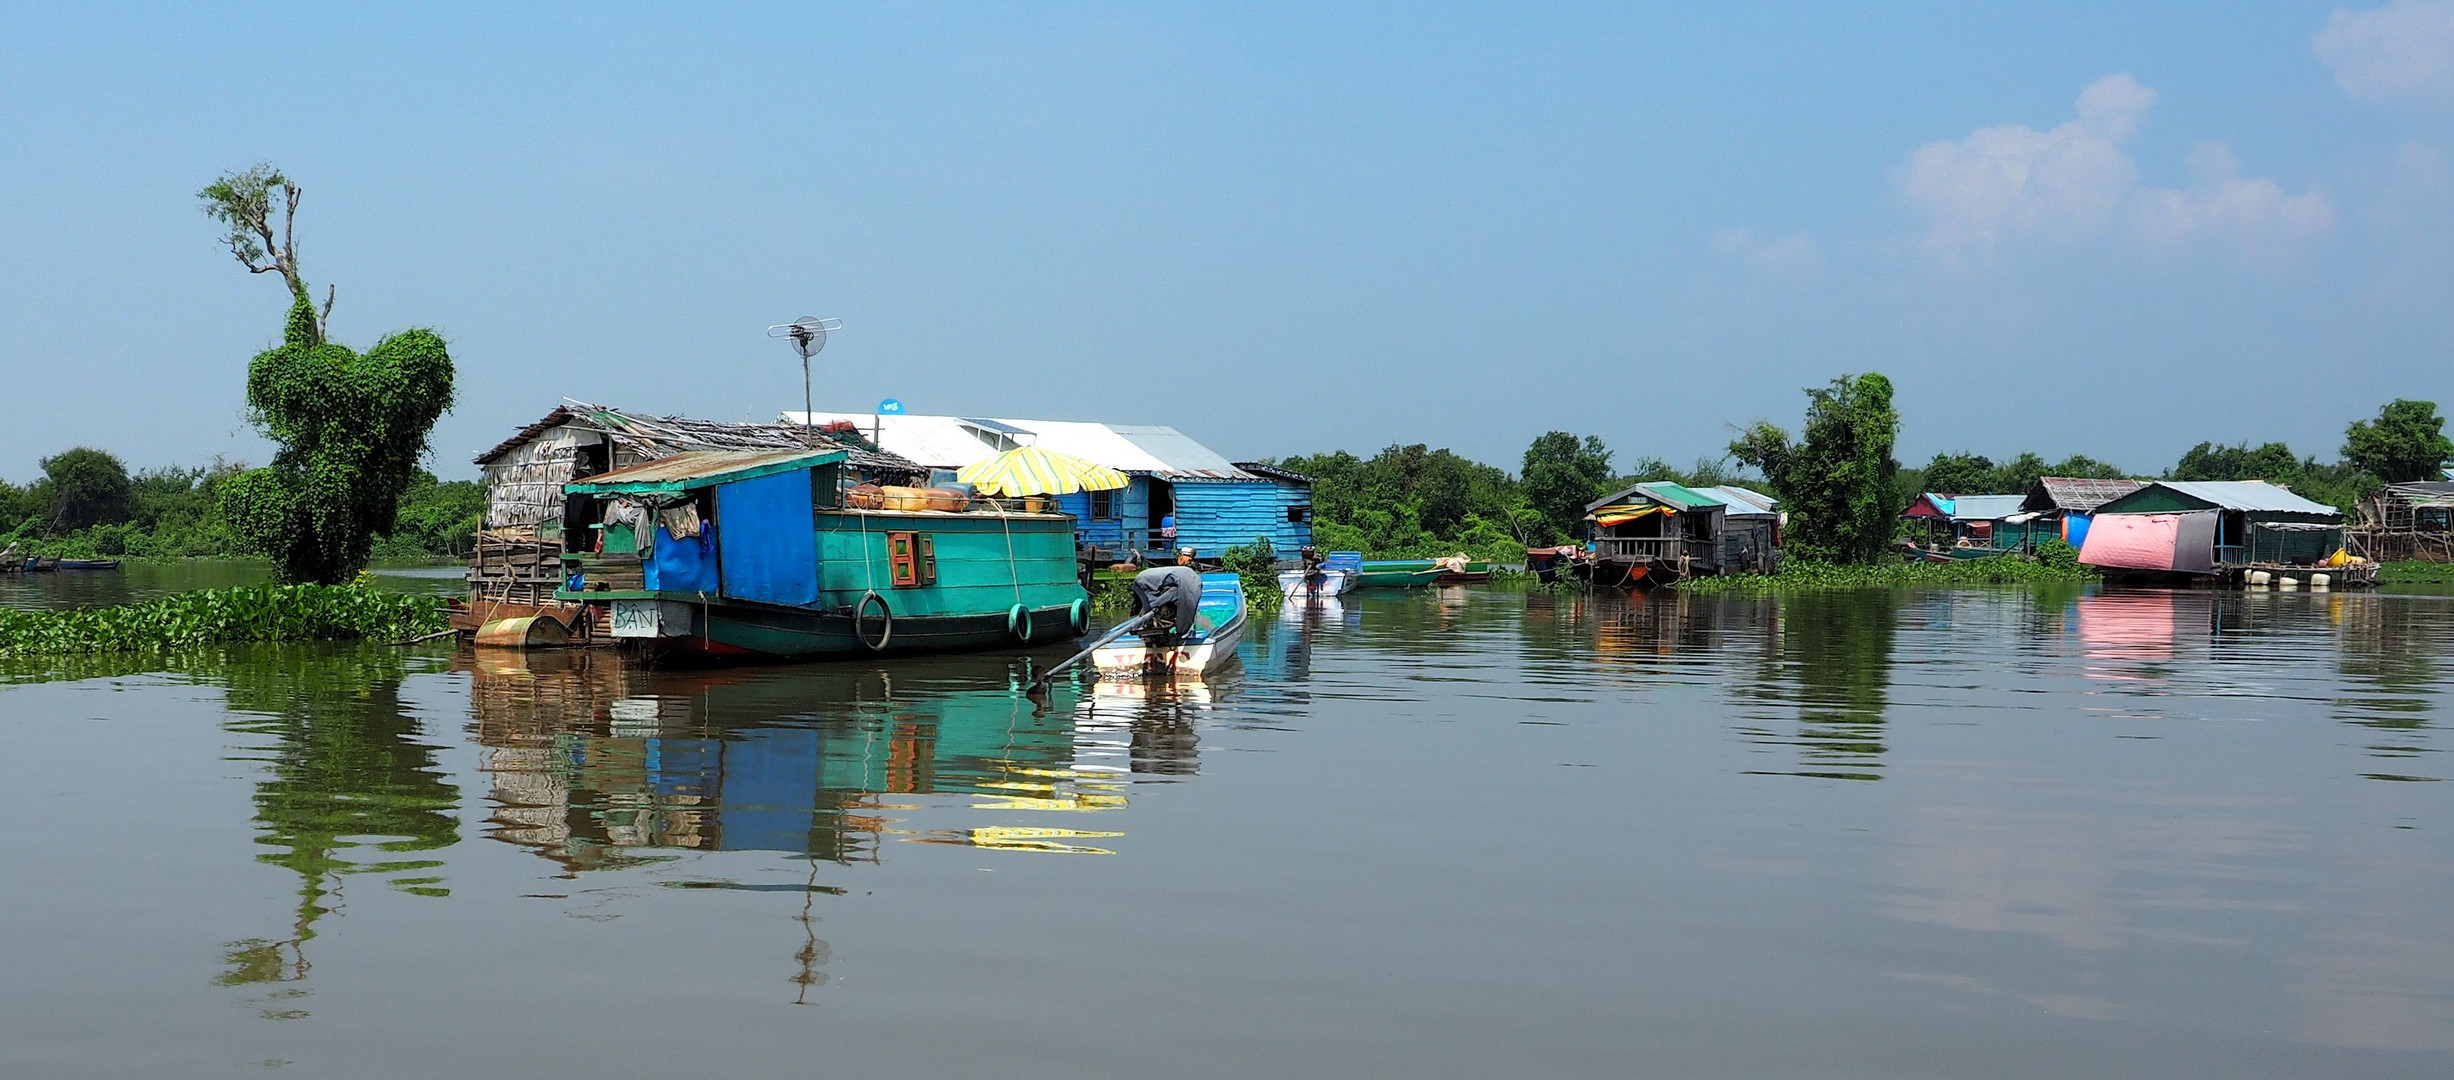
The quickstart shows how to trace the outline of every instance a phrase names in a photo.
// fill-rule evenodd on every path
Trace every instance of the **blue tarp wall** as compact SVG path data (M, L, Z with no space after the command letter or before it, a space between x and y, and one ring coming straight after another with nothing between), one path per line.
M652 557L643 567L646 589L715 593L718 589L713 522L702 523L701 535L693 538L675 539L659 526L656 531Z
M812 486L808 470L804 469L723 484L717 488L715 518L722 531L717 547L726 597L782 605L810 605L817 601L818 575Z

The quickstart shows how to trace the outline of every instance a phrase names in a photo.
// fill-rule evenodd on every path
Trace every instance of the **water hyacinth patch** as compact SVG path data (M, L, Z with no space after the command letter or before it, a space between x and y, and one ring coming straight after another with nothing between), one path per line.
M1757 595L1783 593L1922 586L1959 586L2076 583L2095 580L2095 574L2078 564L2005 556L1938 563L1926 562L1867 565L1841 565L1801 559L1786 561L1776 574L1693 578L1676 584L1685 593Z
M129 605L53 611L0 611L0 656L20 656L130 652L226 643L349 640L399 641L441 631L450 625L445 603L439 597L399 595L360 588L309 584L192 591Z

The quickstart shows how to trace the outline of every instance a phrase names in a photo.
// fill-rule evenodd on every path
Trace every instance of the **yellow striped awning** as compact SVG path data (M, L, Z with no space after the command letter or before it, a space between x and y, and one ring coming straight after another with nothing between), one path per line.
M1658 504L1639 504L1621 503L1600 508L1593 513L1592 518L1598 524L1604 526L1614 526L1658 513L1666 514L1672 512L1673 508Z
M957 470L956 480L973 485L980 494L997 496L1062 495L1088 490L1109 490L1127 487L1131 480L1125 474L1077 457L1033 446L1022 446Z

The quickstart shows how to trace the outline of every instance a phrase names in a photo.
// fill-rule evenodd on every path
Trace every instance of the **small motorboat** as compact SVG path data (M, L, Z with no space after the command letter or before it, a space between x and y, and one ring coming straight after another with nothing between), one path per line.
M1474 584L1488 581L1494 568L1490 562L1472 560L1462 553L1443 559L1377 560L1359 563L1360 585L1367 588L1408 587L1431 585Z
M1104 676L1194 677L1224 665L1234 658L1249 614L1241 578L1232 572L1199 574L1200 590L1197 607L1189 627L1180 624L1164 632L1130 635L1092 650L1090 660Z
M1322 566L1309 569L1294 569L1280 571L1277 576L1278 585L1288 599L1332 598L1346 594L1358 586L1361 576L1357 570Z
M77 570L102 571L119 570L122 564L118 559L72 559L64 558L57 561L56 569L64 571Z

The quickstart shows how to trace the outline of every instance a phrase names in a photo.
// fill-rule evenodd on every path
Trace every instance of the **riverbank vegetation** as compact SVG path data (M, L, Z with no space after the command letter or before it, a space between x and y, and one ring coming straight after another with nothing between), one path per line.
M2024 493L2041 476L2191 480L2268 480L2354 515L2361 501L2387 483L2435 477L2454 454L2434 402L2399 399L2349 426L2338 462L2321 462L2280 442L2223 444L2204 440L2160 472L2133 471L2081 452L2053 459L2029 450L1998 459L1966 451L1937 453L1921 467L1901 464L1892 453L1903 421L1891 404L1891 383L1883 375L1849 375L1808 391L1808 411L1798 436L1760 419L1740 433L1721 457L1703 459L1685 470L1648 456L1619 466L1603 438L1561 431L1545 432L1527 448L1516 473L1425 444L1393 445L1368 458L1342 451L1283 457L1271 463L1314 477L1314 536L1321 550L1360 550L1368 558L1431 558L1464 552L1478 558L1515 563L1525 548L1582 540L1584 505L1638 481L1667 480L1697 487L1736 483L1778 497L1791 518L1785 536L1791 554L1808 563L1889 567L1900 514L1920 493Z
M2379 579L2382 583L2397 585L2454 585L2454 564L2413 561L2386 562L2379 566Z
M327 337L335 290L317 304L299 266L293 236L303 189L268 164L217 178L198 193L203 212L226 228L222 243L250 273L278 273L291 299L280 343L250 361L246 391L250 420L277 446L269 465L257 469L217 459L211 466L130 472L117 456L91 447L74 448L41 460L42 478L22 487L0 481L0 550L13 545L17 553L80 557L202 557L250 555L268 559L284 581L339 584L375 558L464 554L477 527L483 497L474 482L443 483L420 467L433 425L454 401L454 369L443 338L417 327L389 335L362 354Z
M22 553L79 558L241 558L251 553L228 526L221 497L222 484L247 467L219 460L203 466L173 466L130 472L115 454L89 448L78 448L43 460L44 475L20 486L0 479L0 549L13 544ZM442 481L422 468L411 473L390 532L373 540L371 558L391 562L466 558L483 514L483 488L474 480Z
M442 598L391 593L365 587L302 584L191 591L128 605L47 611L0 610L0 657L136 652L233 643L350 640L397 642L442 632L450 623Z

